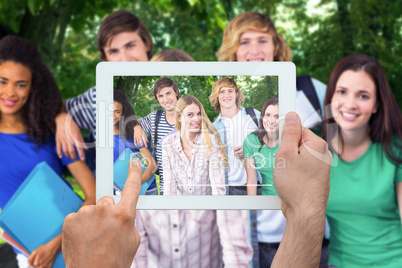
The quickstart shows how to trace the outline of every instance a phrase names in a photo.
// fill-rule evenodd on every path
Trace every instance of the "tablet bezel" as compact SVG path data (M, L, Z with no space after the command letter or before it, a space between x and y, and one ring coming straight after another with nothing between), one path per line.
M280 120L279 125L281 134L284 116L290 111L295 111L296 95L296 66L291 62L100 62L96 68L96 103L97 107L96 120L96 133L97 137L96 146L96 200L104 196L111 196L117 204L120 200L121 196L113 194L113 89L114 76L207 76L211 75L220 76L278 76L278 91ZM234 196L230 195L220 196L140 196L136 209L247 209L257 210L271 209L280 209L280 199L276 196Z

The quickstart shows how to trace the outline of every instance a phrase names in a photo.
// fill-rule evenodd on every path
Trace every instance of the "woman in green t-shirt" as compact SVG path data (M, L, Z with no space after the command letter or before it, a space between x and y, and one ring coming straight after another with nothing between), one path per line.
M277 195L273 185L273 174L274 158L279 146L279 113L278 98L269 98L264 104L262 108L261 113L259 128L256 132L249 134L243 142L243 152L244 160L247 176L247 191L248 195L256 195L257 187L257 169L260 173L262 178L262 195Z
M323 137L327 139L329 145L334 155L331 171L331 185L327 211L327 215L331 232L329 250L329 261L330 267L402 267L402 233L400 213L402 205L402 115L388 83L383 69L375 59L363 54L357 54L346 57L337 63L332 72L328 84L324 106L328 107L326 119L323 130Z

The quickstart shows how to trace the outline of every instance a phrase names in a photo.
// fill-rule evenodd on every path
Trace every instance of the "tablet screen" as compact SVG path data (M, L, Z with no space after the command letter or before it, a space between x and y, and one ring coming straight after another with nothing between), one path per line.
M141 194L152 195L276 195L272 179L272 174L275 154L279 144L278 76L114 76L113 116L114 142L113 146L114 164L114 193L119 195L123 189L130 159L134 157L139 158L143 166L142 189ZM148 144L134 142L134 134L133 127L139 124L148 139ZM265 110L261 129L260 126L261 110ZM272 104L264 108L267 101ZM175 107L177 103L183 107ZM179 115L175 109L180 109Z
M141 75L138 69L127 72L108 71L108 87L98 91L98 96L106 93L106 101L98 103L99 129L103 134L110 133L105 146L97 150L97 161L111 161L106 165L98 164L97 172L107 166L101 174L101 179L112 173L113 180L101 180L102 186L97 184L97 199L99 188L102 196L107 195L112 196L118 201L123 190L131 158L139 158L143 168L141 195L138 209L280 209L280 203L273 184L272 175L275 154L279 144L281 119L294 105L294 93L286 94L287 100L281 102L280 95L287 91L292 92L293 64L287 65L289 73L287 80L279 70L286 65L275 66L269 65L271 72L255 65L235 64L237 68L228 68L222 72L222 63L214 63L195 63L161 63L133 64L137 66L142 65L142 72L151 65L154 66ZM239 71L239 65L253 67L253 71ZM282 85L290 81L288 90ZM139 141L148 139L147 145ZM255 69L261 69L259 74Z

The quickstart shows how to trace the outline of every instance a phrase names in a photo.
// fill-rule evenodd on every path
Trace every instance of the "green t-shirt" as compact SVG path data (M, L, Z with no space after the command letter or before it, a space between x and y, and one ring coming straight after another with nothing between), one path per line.
M250 159L254 159L256 169L260 172L262 179L262 184L270 186L262 186L262 195L277 195L277 194L273 185L273 173L274 161L275 155L279 147L279 144L273 148L269 148L264 144L260 151L261 145L256 134L252 133L246 137L243 143L243 157Z
M327 217L330 228L329 263L338 267L402 267L402 229L395 189L395 183L402 182L402 165L397 166L388 160L380 143L372 143L365 153L356 160L349 162L344 162L335 155L333 159L334 164L338 161L337 165L331 168L331 180L330 191L327 209Z

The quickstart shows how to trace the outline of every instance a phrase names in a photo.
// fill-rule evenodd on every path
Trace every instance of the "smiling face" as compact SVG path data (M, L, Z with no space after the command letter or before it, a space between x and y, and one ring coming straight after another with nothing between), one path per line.
M263 119L263 126L266 131L267 131L268 135L275 134L277 134L279 131L279 106L277 105L269 105L265 111L265 113Z
M147 54L148 50L145 44L137 32L122 32L113 36L110 41L104 47L105 56L107 61L112 61L116 62L123 61L148 61L148 57Z
M272 36L271 34L262 32L254 31L247 31L240 35L239 46L236 52L236 57L237 61L241 62L246 61L274 61L274 54L275 48Z
M31 71L25 66L15 62L11 61L5 61L0 66L0 111L1 115L16 115L21 113L21 108L24 106L28 99L30 91L32 76Z
M114 101L113 104L113 123L114 127L117 127L122 115L123 109L122 105L118 102Z
M227 109L235 109L237 108L236 103L237 94L236 93L236 89L235 89L231 87L222 87L219 92L218 99L221 111Z
M170 111L174 110L175 106L176 106L177 100L178 95L177 94L172 87L165 87L161 89L160 89L158 93L156 94L157 100L157 101L166 111Z
M192 103L190 105L183 109L182 113L179 116L179 120L181 124L181 131L187 131L195 133L199 132L201 128L202 120L202 114L200 108L197 104Z
M331 110L336 122L340 127L342 131L367 130L370 117L377 112L377 108L376 87L371 77L363 71L354 71L348 70L341 74L336 84L335 91L331 101Z

